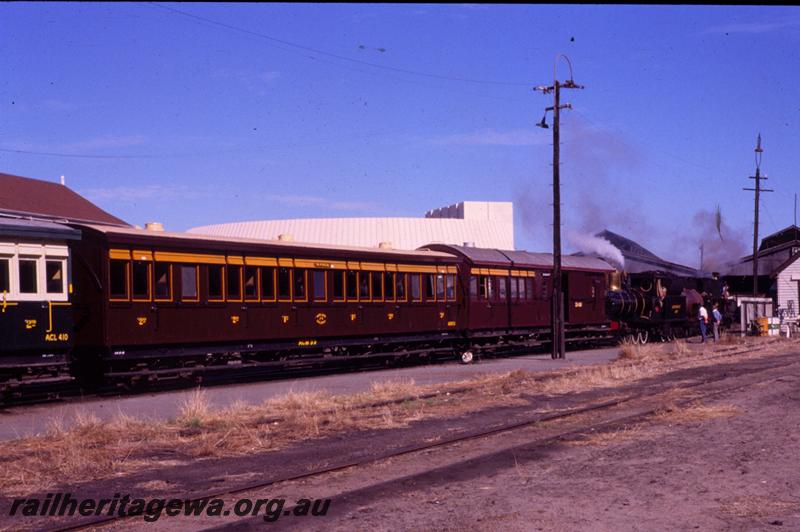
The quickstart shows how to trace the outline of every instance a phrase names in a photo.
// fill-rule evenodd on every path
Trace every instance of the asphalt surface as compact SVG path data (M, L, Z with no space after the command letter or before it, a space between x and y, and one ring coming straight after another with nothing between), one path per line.
M206 397L212 409L224 408L237 401L257 405L267 399L293 392L325 391L335 395L353 394L368 390L373 383L397 380L412 380L420 386L462 380L488 373L501 373L520 369L530 371L546 371L572 366L602 363L615 359L619 353L619 348L610 348L568 352L566 360L552 360L549 355L535 354L484 360L468 365L453 362L380 370L238 384L204 388ZM44 433L56 422L66 429L80 416L89 415L108 422L121 414L145 420L165 420L177 417L183 403L193 391L182 390L120 397L92 397L38 405L11 407L0 410L0 441Z

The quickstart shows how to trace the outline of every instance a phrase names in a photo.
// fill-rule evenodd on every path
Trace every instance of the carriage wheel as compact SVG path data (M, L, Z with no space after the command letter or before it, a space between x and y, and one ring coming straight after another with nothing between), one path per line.
M465 364L469 364L473 362L474 356L472 352L468 350L461 353L461 363Z

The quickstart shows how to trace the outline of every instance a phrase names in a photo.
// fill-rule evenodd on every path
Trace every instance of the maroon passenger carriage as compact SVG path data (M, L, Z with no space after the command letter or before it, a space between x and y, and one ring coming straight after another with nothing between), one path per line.
M250 240L81 224L83 239L74 247L77 283L82 289L75 294L76 322L75 358L79 375L93 374L96 380L126 384L141 380L194 379L221 371L251 376L292 365L306 366L362 357L452 354L454 340L462 335L457 306L462 296L456 285L458 258L442 252L337 247L278 241Z
M453 254L463 259L460 268L461 283L466 287L463 309L464 334L472 350L495 352L539 345L551 341L551 317L553 254L433 244L424 248ZM609 277L615 270L606 262L598 258L579 256L562 256L565 333L567 343L613 339L605 309ZM471 358L471 352L462 358L466 361Z
M474 353L503 352L537 345L549 340L552 255L435 245L417 251L313 245L292 242L238 239L95 225L79 225L83 238L74 244L75 307L75 372L87 380L128 385L156 380L181 379L196 381L221 373L253 377L291 367L311 367L349 362L353 359L459 355L467 362ZM598 258L564 257L567 339L574 340L602 336L608 332L604 309L609 266Z

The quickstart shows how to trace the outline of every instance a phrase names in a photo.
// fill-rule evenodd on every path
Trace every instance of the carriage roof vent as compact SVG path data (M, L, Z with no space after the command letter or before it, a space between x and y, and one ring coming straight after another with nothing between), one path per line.
M145 230L149 231L162 232L164 231L164 227L162 223L158 222L148 222L146 223L145 224Z
M279 234L278 236L278 240L281 241L292 241L294 240L293 235L289 234Z
M384 242L379 242L378 247L380 249L392 249L392 243L388 241L382 241Z

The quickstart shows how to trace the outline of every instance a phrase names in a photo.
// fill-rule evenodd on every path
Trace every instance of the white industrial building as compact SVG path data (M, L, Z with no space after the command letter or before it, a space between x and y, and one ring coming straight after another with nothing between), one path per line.
M250 221L219 224L191 228L188 232L215 236L273 240L291 240L308 243L364 247L390 246L395 249L413 250L430 243L439 243L514 250L513 204L508 202L465 201L453 205L428 211L423 218L392 217L388 218L322 218Z
M775 277L777 286L777 300L778 308L783 310L786 314L786 317L797 317L800 303L800 253L797 253L777 269L773 275Z

